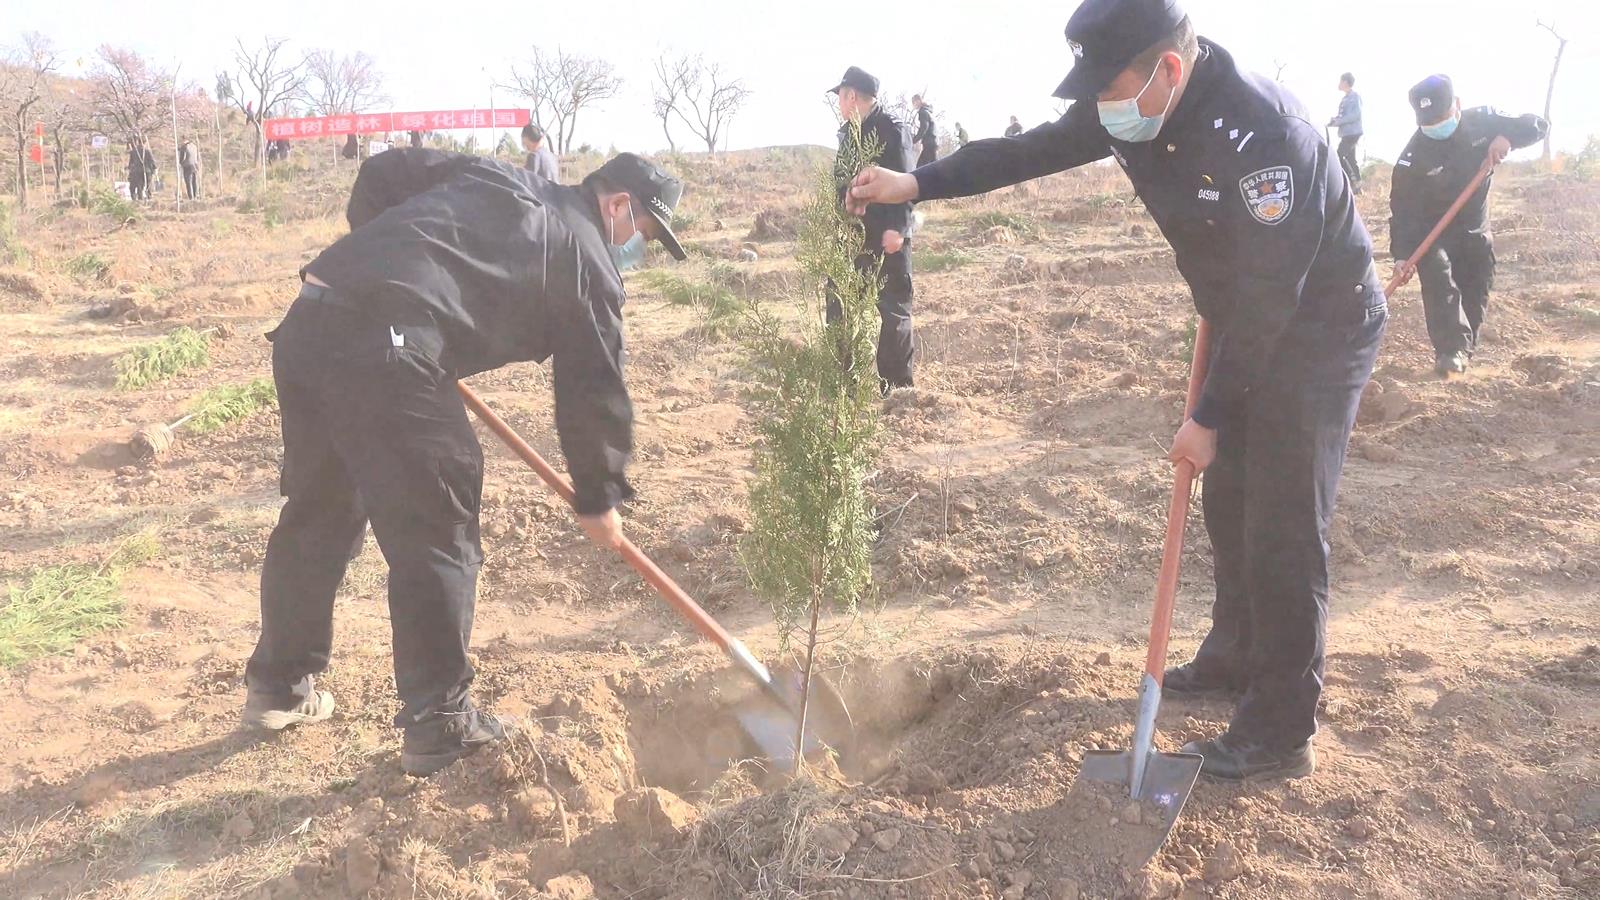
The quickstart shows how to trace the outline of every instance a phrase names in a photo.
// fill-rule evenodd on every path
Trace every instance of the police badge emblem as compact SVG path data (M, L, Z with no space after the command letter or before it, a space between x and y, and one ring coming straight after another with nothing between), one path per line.
M1070 51L1076 59L1082 59L1084 51L1082 44L1078 41L1069 39L1067 43Z
M1292 210L1293 202L1292 170L1287 166L1272 166L1252 173L1241 179L1239 184L1242 196L1252 216L1263 225L1275 225L1286 219Z

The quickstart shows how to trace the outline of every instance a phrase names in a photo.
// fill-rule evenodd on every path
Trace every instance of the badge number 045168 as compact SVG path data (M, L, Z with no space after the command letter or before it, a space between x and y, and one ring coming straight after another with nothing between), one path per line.
M1288 217L1293 207L1293 183L1292 170L1287 166L1271 166L1252 173L1241 179L1239 184L1242 197L1252 216L1263 225L1276 225Z

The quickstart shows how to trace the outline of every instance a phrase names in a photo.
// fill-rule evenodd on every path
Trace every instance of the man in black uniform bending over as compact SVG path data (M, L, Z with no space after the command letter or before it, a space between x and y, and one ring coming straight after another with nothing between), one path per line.
M1491 153L1498 164L1510 152L1542 141L1549 124L1537 115L1505 116L1488 106L1462 110L1449 77L1435 74L1413 87L1409 96L1419 126L1394 166L1391 193L1391 249L1396 260L1407 260L1467 185ZM1435 351L1435 373L1443 377L1464 373L1475 350L1493 281L1495 259L1486 203L1491 179L1485 179L1433 246L1418 262L1428 332ZM1402 274L1409 280L1410 272L1401 262Z
M893 388L913 386L913 353L911 243L908 232L911 222L910 203L873 204L864 212L865 244L855 263L863 273L877 268L879 285L878 307L881 320L876 363L885 396ZM839 111L844 122L839 131L839 162L847 158L849 143L854 141L853 123L859 123L862 141L875 141L880 148L879 164L899 173L906 171L906 148L900 124L877 103L879 80L857 67L850 67L832 92L838 96ZM828 308L830 318L839 314L838 302L830 295ZM845 182L847 174L840 178L841 199L849 186Z
M502 735L501 725L469 699L474 672L467 655L481 552L479 532L482 454L455 381L514 361L554 359L555 421L575 489L580 523L596 544L615 547L622 538L616 506L633 494L624 472L632 450L632 408L623 378L622 269L641 261L647 239L659 239L678 260L684 256L669 227L682 184L636 155L619 154L578 186L558 186L523 169L478 157L423 149L396 149L370 158L361 168L347 208L351 230L303 269L304 287L271 339L285 446L281 489L287 500L269 542L262 577L262 634L247 667L246 725L275 730L328 718L333 698L313 685L331 655L333 597L369 523L390 569L388 592L404 771L425 776Z
M1076 63L1056 95L1075 102L1061 119L1011 138L983 140L906 176L874 169L857 178L853 203L941 199L975 194L1115 156L1170 244L1200 312L1214 328L1214 351L1201 399L1174 439L1170 456L1204 470L1204 513L1216 557L1213 626L1193 662L1167 672L1165 686L1175 693L1221 688L1243 692L1227 732L1184 748L1205 755L1203 773L1224 779L1308 775L1315 765L1311 745L1322 682L1329 575L1327 533L1349 435L1385 327L1386 309L1367 232L1357 215L1347 180L1302 105L1270 79L1242 72L1221 46L1197 36L1175 0L1086 0L1065 29Z

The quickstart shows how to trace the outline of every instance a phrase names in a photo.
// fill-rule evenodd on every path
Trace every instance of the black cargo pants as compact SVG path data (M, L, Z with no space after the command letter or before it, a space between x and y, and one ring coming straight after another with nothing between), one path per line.
M855 261L857 270L869 274L876 268L879 285L878 308L881 322L876 358L877 371L881 379L890 387L908 387L914 384L913 370L914 336L912 320L913 290L911 264L912 241L906 238L900 252L891 254L879 252L860 254ZM839 301L830 282L826 312L828 322L835 321L841 313Z
M453 379L436 363L439 336L428 328L395 327L339 305L333 293L307 284L271 339L284 445L281 491L287 499L268 544L261 584L262 632L246 671L251 688L291 702L308 694L311 676L327 668L332 645L334 597L350 559L359 552L368 521L389 567L388 592L396 688L404 706L394 723L401 728L471 707L468 692L474 673L467 656L474 613L476 579L482 559L478 519L483 466L481 449Z
M1274 351L1271 382L1250 392L1243 416L1218 428L1218 454L1203 479L1203 511L1214 553L1216 591L1212 628L1196 655L1195 666L1247 685L1228 730L1233 736L1280 750L1296 747L1316 732L1315 716L1323 683L1329 577L1327 537L1338 485L1361 394L1370 377L1388 317L1376 279L1362 290L1374 300L1339 322L1298 321L1290 325Z
M1445 356L1459 351L1474 352L1492 288L1496 261L1490 232L1447 233L1418 260L1417 272L1420 279L1428 332L1437 356Z
M1361 173L1356 153L1356 149L1363 135L1340 136L1336 153L1340 164L1352 186L1360 185Z

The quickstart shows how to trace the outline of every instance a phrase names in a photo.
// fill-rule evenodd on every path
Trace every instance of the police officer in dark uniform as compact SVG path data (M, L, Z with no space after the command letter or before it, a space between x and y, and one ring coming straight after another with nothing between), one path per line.
M1350 431L1384 331L1387 312L1367 232L1357 215L1348 182L1304 107L1273 80L1242 72L1222 46L1196 35L1174 0L1088 0L1075 11L1065 31L1076 63L1056 95L1075 102L1062 118L1016 137L980 141L908 176L872 170L857 179L852 202L924 200L972 195L1115 156L1170 244L1200 312L1213 327L1216 341L1201 399L1174 439L1171 457L1204 470L1204 514L1216 558L1213 627L1193 661L1166 673L1165 685L1175 694L1223 688L1243 692L1227 732L1184 748L1205 755L1204 773L1225 779L1311 773L1315 713L1322 687L1329 576L1327 534Z
M632 408L623 377L622 270L643 260L646 239L659 239L678 260L685 257L669 226L682 184L637 155L619 154L578 186L559 186L518 167L471 155L406 148L372 156L360 169L347 207L351 231L305 267L303 290L271 337L284 443L281 489L287 500L268 545L262 578L260 640L247 666L245 725L273 730L327 719L334 700L313 684L330 660L334 595L369 523L387 562L396 686L403 706L394 723L404 730L401 764L408 774L427 775L504 734L493 715L475 709L468 692L475 673L467 657L481 551L478 529L483 456L455 381L514 361L554 359L555 424L575 489L580 524L597 544L616 547L622 539L616 506L633 494L624 472L632 449Z
M917 165L925 165L937 160L938 142L935 124L931 110L920 95L913 95L912 104L916 111L917 121L917 129L913 139L920 147Z
M1409 97L1419 126L1395 165L1390 199L1392 253L1397 260L1407 260L1491 154L1497 164L1511 151L1542 141L1549 125L1537 115L1505 116L1488 106L1462 110L1448 76L1432 75L1412 88ZM1428 331L1435 351L1435 372L1442 377L1465 372L1476 346L1493 280L1495 261L1486 204L1491 179L1485 179L1429 251L1418 262ZM1401 274L1408 280L1411 272L1402 261Z
M912 311L913 296L910 229L911 209L910 203L871 204L864 213L865 245L855 264L863 273L878 269L880 326L876 362L884 393L898 387L913 386L913 340ZM907 149L900 124L877 103L879 80L854 65L846 71L839 84L830 90L838 96L840 112L845 121L839 132L839 163L850 157L850 143L855 140L851 123L859 122L862 141L874 140L882 148L878 160L880 165L896 172L907 171ZM837 299L830 296L828 306L829 319L840 314ZM840 176L840 196L845 197L847 172Z

